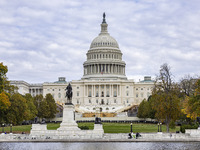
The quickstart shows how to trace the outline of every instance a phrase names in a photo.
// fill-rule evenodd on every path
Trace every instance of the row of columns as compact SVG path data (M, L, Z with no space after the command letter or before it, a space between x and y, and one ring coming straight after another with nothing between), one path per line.
M30 87L29 92L32 96L34 96L38 95L43 94L43 89L39 88L31 88Z
M125 74L125 67L124 65L112 64L92 64L94 65L89 65L85 66L84 71L84 75L89 74L95 74L104 73L119 74Z
M84 88L85 93L85 97L91 96L92 97L96 97L97 95L97 91L98 93L98 97L102 97L102 91L103 93L103 97L107 97L108 93L109 95L109 97L118 97L122 94L120 93L121 89L121 86L116 84L100 84L96 85L85 85ZM101 87L103 86L104 88ZM97 87L98 85L98 89Z
M121 55L122 56L121 54L88 54L87 58L90 59L120 59L121 60L122 59Z

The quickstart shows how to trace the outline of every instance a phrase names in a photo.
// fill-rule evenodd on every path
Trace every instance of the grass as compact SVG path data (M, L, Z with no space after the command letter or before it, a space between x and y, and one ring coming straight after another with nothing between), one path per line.
M130 131L130 124L128 123L103 123L104 132L107 133L129 133ZM158 128L159 127L155 124L133 124L132 128L133 130L133 132L145 133L153 132L157 132ZM23 125L21 126L13 126L12 130L14 134L15 133L20 133L24 132L26 133L30 133L31 127L31 125ZM47 125L47 129L50 130L55 130L60 127L60 124L58 123L48 123ZM90 130L93 130L94 126L94 123L78 123L78 126L88 126ZM177 125L175 129L170 129L170 132L173 132L180 131L180 127L178 126ZM10 127L4 127L4 132L10 133ZM166 132L166 126L164 125L162 125L162 131L165 132ZM0 129L0 132L2 132L2 126Z

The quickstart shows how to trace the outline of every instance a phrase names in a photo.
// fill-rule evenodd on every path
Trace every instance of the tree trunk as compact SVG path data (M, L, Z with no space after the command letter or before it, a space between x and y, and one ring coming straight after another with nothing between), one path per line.
M169 133L169 129L170 121L172 119L166 119L166 123L167 133Z

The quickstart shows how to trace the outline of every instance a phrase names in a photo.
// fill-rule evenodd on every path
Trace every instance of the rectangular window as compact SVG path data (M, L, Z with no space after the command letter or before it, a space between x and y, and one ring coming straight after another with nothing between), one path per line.
M96 97L99 97L99 94L97 90L96 93Z
M106 96L107 97L109 97L109 91L107 91Z
M79 96L79 92L77 92L77 96Z
M117 97L117 93L118 92L114 91L114 97Z
M89 91L88 96L89 97L91 97L91 91Z

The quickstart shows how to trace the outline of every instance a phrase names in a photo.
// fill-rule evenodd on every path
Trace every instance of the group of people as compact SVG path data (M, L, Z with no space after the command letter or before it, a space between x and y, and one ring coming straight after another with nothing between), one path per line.
M130 139L135 138L138 139L136 138L141 137L141 135L137 132L135 136L133 132L130 132L128 135L130 136L128 138Z

